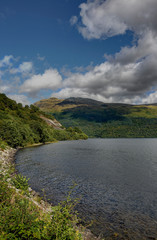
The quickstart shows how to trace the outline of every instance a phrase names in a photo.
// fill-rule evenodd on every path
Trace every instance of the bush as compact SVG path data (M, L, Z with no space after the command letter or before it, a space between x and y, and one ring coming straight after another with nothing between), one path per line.
M0 94L0 138L4 141L10 146L14 148L21 146L23 147L35 143L40 143L51 142L55 140L64 140L81 139L85 137L82 133L78 128L73 129L72 127L67 130L57 130L53 129L53 127L48 125L45 121L41 119L41 115L49 118L54 119L54 117L50 115L46 114L42 112L36 107L34 105L22 107L22 105L18 104L14 101L8 98L4 94Z
M55 207L52 208L52 212L46 213L38 207L30 200L24 196L18 193L12 188L8 186L2 176L0 179L0 230L1 234L0 239L7 240L21 239L24 240L32 239L49 240L81 240L82 238L78 230L74 227L78 221L76 216L73 210L76 202L72 202L70 198L68 197L67 201L64 202ZM27 180L18 175L18 185L23 188L23 186L27 185Z
M28 190L29 185L28 184L28 180L30 180L20 174L19 174L15 175L15 176L12 180L14 185L17 189L26 190Z
M6 120L8 121L4 121L1 126L0 130L0 134L4 141L5 140L10 146L14 147L21 146L22 138L21 133L20 135L19 127L17 123L11 120Z
M0 149L4 150L5 149L6 149L8 145L7 146L6 142L4 142L0 137Z
M74 227L78 222L77 213L75 210L74 212L75 202L70 199L70 196L68 196L67 200L61 203L57 206L53 208L52 209L52 229L56 230L54 231L55 239L62 240L68 240L66 239L72 240L76 239L77 240L81 240L82 238L82 237L78 230L77 231Z

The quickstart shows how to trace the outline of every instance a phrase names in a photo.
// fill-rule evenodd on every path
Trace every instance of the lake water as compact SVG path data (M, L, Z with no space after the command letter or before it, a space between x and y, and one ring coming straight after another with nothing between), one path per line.
M109 239L115 235L115 239L134 239L138 240L145 239L157 239L157 139L87 139L89 140L71 141L66 141L30 148L23 149L18 152L16 156L17 170L25 176L30 178L29 182L32 188L39 192L43 189L48 199L55 204L64 199L73 183L78 183L74 190L73 197L81 198L77 207L81 217L86 223L94 220L91 229L97 235L101 234Z

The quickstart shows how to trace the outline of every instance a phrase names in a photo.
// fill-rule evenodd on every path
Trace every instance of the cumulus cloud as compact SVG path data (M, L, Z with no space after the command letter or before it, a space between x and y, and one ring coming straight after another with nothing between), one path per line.
M30 105L30 103L27 97L24 95L12 94L14 95L8 94L7 96L13 100L14 100L18 103L22 103L23 106L28 105Z
M120 52L117 53L113 56L106 56L107 60L103 63L99 65L94 67L90 70L85 73L70 73L64 81L64 89L55 94L56 97L68 97L72 96L85 97L91 97L91 98L107 102L118 102L133 103L150 102L150 98L146 97L146 93L151 91L151 89L157 88L157 70L156 66L157 52L157 36L154 32L149 29L148 34L143 33L143 38L139 38L137 44L131 47L123 47ZM156 99L151 97L154 101Z
M144 31L148 29L152 29L153 31L157 32L157 21L156 16L157 8L157 4L156 0L138 0L140 1L132 0L128 1L124 0L108 0L104 1L100 0L90 0L86 3L82 3L80 6L81 12L80 10L81 22L78 27L80 32L85 38L89 39L94 38L98 39L101 38L105 38L121 34L125 34L126 30L130 30L138 33L139 34Z
M115 61L125 65L129 63L141 61L145 60L145 58L151 55L157 56L157 34L156 34L150 30L149 29L146 33L144 32L142 36L143 37L140 37L137 43L137 45L135 45L132 47L123 47L120 52L116 53L115 56L105 56L108 60L109 61Z
M103 53L106 59L104 62L96 66L91 66L88 68L75 68L75 73L69 71L68 73L63 70L65 79L63 81L59 72L55 69L48 69L42 74L35 74L31 76L27 75L27 79L20 87L20 92L24 92L32 95L38 93L42 90L52 90L53 92L52 96L63 98L74 96L75 97L86 97L95 99L106 102L143 103L150 103L157 102L157 66L156 62L157 56L157 20L156 16L157 8L157 0L105 0L87 0L87 2L80 5L80 16L73 16L70 20L71 25L76 25L83 37L89 40L92 39L104 39L116 36L117 35L127 34L128 29L134 36L135 41L129 46L122 47L121 50L113 55L107 55ZM2 67L9 67L10 72L15 74L20 73L32 73L33 69L33 64L30 62L23 62L16 68L10 68L12 59L13 61L13 56L9 55L0 60L0 74L2 75L3 71ZM38 56L38 60L43 60L39 54ZM3 87L6 86L3 82Z
M6 57L5 55L1 61L0 59L0 68L5 67L11 66L11 61L15 58L11 55L6 55Z
M26 73L24 72L30 72L32 70L33 66L32 62L22 62L24 63L20 64L18 69L20 70L18 71L24 73L22 72Z
M55 97L61 99L65 99L71 97L79 97L95 99L95 100L107 102L112 102L112 97L110 97L110 99L105 98L105 96L103 96L100 94L88 93L87 91L83 91L83 89L75 88L68 88L68 87L63 89L58 92L52 94L52 97Z
M107 102L117 102L134 103L151 102L150 98L154 100L157 98L152 98L145 97L147 92L150 92L152 89L157 88L157 69L156 65L157 53L157 36L151 32L142 38L144 39L139 39L138 44L132 47L126 47L122 48L120 52L115 54L114 56L109 56L109 60L95 67L89 71L83 74L79 73L71 73L64 81L64 89L59 92L54 96L58 97L70 97L73 93L73 96L86 97L91 97L91 98Z
M42 74L34 75L30 78L25 81L20 88L20 92L30 93L30 94L34 93L38 93L41 90L49 89L51 90L55 90L61 86L62 78L61 76L56 69L48 69Z
M30 73L33 69L33 63L31 62L25 62L21 63L17 68L14 68L10 69L10 73L14 74L18 73L27 74L25 73Z
M97 66L92 70L84 74L79 73L73 74L64 80L64 88L57 93L53 94L53 96L61 98L66 98L71 96L84 97L91 97L91 98L107 102L121 102L136 103L140 101L136 97L143 97L146 91L150 91L153 86L155 87L157 83L157 72L156 65L152 65L154 60L150 58L144 61L135 63L131 63L124 65L119 64L121 63L113 63L105 62Z
M157 91L154 92L150 94L144 98L142 99L142 103L145 104L150 104L157 103Z
M80 22L76 21L77 28L84 38L89 39L104 39L126 33L128 29L133 33L136 39L132 46L125 46L118 52L113 55L105 55L106 61L83 74L79 73L72 74L67 77L64 82L64 89L57 93L56 96L66 96L73 94L79 96L84 96L107 102L143 103L156 101L157 77L157 69L156 65L157 53L157 20L156 16L157 8L157 0L141 0L137 1L133 0L128 1L124 0L108 0L104 1L100 0L88 0L87 2L80 5L80 14L81 20ZM150 94L153 88L154 92Z

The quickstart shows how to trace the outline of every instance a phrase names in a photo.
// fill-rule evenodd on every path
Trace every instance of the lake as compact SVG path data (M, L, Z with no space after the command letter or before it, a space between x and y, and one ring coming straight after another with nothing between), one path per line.
M77 209L83 221L87 223L94 221L90 229L97 235L102 235L109 239L114 236L119 236L114 239L157 239L157 139L87 139L89 140L69 141L65 141L36 147L21 149L16 156L16 167L18 171L28 178L30 178L29 183L33 189L41 193L43 188L48 200L55 204L64 199L74 182L77 184L71 197L80 198Z

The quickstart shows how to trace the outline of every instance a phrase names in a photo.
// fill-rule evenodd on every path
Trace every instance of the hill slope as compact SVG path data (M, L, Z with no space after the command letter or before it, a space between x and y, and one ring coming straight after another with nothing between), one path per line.
M80 129L76 128L63 129L62 125L51 115L46 114L33 105L23 107L22 104L18 104L14 101L5 96L5 94L0 94L0 143L3 141L9 145L13 147L21 146L25 146L29 144L51 142L56 140L79 139L86 139L87 137Z
M58 121L59 121L66 127L72 126L74 127L78 127L84 131L88 136L93 137L157 137L157 104L149 105L134 105L114 103L105 103L98 101L90 99L84 98L73 98L63 99L49 98L51 99L42 100L33 104L39 107L42 111L48 112L54 115Z

